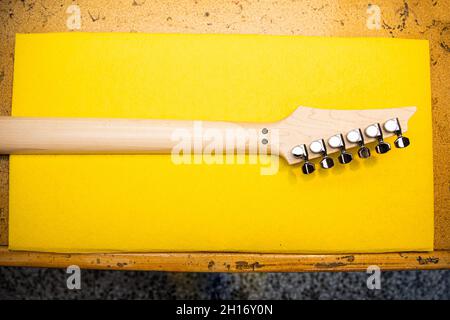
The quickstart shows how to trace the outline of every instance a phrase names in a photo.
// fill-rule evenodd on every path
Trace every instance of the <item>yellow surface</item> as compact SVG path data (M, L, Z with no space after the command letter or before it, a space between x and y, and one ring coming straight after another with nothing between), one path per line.
M256 121L278 120L288 115L299 105L333 108L385 108L416 105L418 110L409 123L412 145L404 150L394 150L385 155L375 155L367 161L358 160L346 167L340 166L326 172L320 170L312 177L303 177L298 166L290 167L283 162L277 175L261 175L260 165L174 165L168 156L12 156L10 164L10 222L9 245L11 249L53 251L188 251L325 252L366 252L431 250L433 245L433 202L431 121L428 42L415 40L322 38L282 36L99 34L71 34L17 35L16 46L13 103L13 116L123 117Z

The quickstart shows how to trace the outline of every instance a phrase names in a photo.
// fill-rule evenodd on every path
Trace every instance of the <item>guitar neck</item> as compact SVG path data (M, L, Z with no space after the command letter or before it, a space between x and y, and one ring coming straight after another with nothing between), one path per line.
M173 154L181 155L201 153L205 155L234 154L271 154L281 156L291 165L304 162L307 166L310 159L319 158L323 161L332 162L329 154L338 153L343 163L348 163L351 157L346 150L355 147L360 157L366 158L371 155L365 144L374 142L376 153L385 153L390 150L390 145L382 140L395 135L397 137L394 143L397 148L403 148L409 145L409 139L402 136L407 129L408 120L416 111L416 107L408 107L385 109L347 110L323 109L300 106L288 116L278 121L267 123L255 123L211 121L121 119L63 118L0 117L0 154Z
M168 154L180 145L194 153L203 151L206 142L213 140L223 142L223 150L228 151L233 150L237 152L258 152L249 147L254 134L258 135L267 130L269 124L202 121L163 120L121 119L62 118L61 118L0 117L0 154ZM234 143L227 143L227 139L233 139Z

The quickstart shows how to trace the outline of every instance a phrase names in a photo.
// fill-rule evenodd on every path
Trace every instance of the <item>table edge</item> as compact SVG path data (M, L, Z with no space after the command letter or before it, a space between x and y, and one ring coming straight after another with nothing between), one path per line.
M261 253L194 252L122 253L73 253L75 254L20 251L11 251L5 246L0 246L0 266L33 267L66 268L71 265L76 265L83 269L122 270L162 271L181 272L315 272L352 271L367 271L368 266L378 266L382 271L395 270L427 270L450 269L450 250L438 250L430 252L373 253L343 254L295 254Z

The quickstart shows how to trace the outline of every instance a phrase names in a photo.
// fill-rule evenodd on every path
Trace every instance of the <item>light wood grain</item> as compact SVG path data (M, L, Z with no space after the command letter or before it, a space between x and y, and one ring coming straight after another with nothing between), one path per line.
M83 269L141 270L188 272L299 272L326 271L366 271L368 266L375 265L384 270L446 269L450 268L450 251L437 251L429 253L395 253L373 254L312 255L304 254L267 254L245 253L126 253L100 254L61 254L30 252L8 251L6 247L0 248L0 265L13 266L66 268L71 265L77 265Z
M187 150L202 152L207 142L211 137L207 134L213 132L225 139L227 132L234 132L237 139L243 142L242 144L234 144L232 150L237 146L239 152L245 152L248 144L248 135L244 134L249 130L260 131L266 124L235 123L227 122L164 120L124 119L64 118L0 117L0 154L157 154L170 154L177 145L185 139L190 142Z
M118 0L113 2L104 0L77 0L82 16L81 31L168 33L244 33L294 35L332 36L383 37L425 39L430 41L432 100L433 114L433 137L435 184L435 249L450 249L450 162L447 157L450 146L450 12L450 0L428 1L380 0L376 2L381 11L382 24L380 28L370 29L366 26L368 2L356 0L338 1L296 1L282 0L274 2L263 2L254 0L221 2L210 0L200 1L182 0L174 2ZM23 1L0 1L0 8L0 101L0 111L2 115L9 115L11 111L15 33L44 32L67 32L67 8L73 1L56 2L27 0ZM0 244L7 245L8 233L8 156L0 156ZM60 255L44 254L41 260L21 258L8 254L9 265L33 264L37 266L47 266L59 260ZM312 255L293 255L290 265L291 269L299 269L311 259L324 257ZM168 254L158 255L168 263L161 266L160 270L172 260L172 267L181 270L186 267ZM390 263L393 254L378 254L379 263ZM282 271L280 258L274 255L272 271ZM399 269L409 268L407 264L395 263ZM249 262L251 256L242 254L242 261ZM350 270L349 266L345 265L333 270ZM420 268L429 266L412 263ZM444 251L437 251L429 255L440 254ZM357 254L354 260L363 255ZM444 268L450 268L447 263Z
M216 153L258 153L263 145L263 141L267 142L268 151L284 157L290 165L302 161L292 156L291 151L293 147L299 144L309 145L312 141L319 139L327 139L331 136L341 132L344 136L351 130L359 128L363 131L368 126L374 123L382 124L388 119L399 118L403 131L407 131L407 122L417 109L413 107L365 110L340 110L299 107L293 113L282 120L271 123L242 123L202 121L124 119L55 118L7 117L0 117L0 154L170 154L183 140L187 141L184 152L195 153L202 153L214 138L222 141L218 144L222 150L215 150ZM394 135L382 129L385 137ZM328 146L330 154L339 151ZM349 148L356 146L356 144L346 141ZM375 139L366 136L365 141L370 142ZM311 153L310 158L318 157L318 154ZM261 132L267 130L266 135Z

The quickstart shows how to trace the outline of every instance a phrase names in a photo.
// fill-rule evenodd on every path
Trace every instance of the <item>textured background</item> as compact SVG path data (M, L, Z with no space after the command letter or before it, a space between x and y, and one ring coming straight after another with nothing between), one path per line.
M66 285L67 275L63 269L46 269L1 267L0 272L0 299L163 299L446 299L450 299L450 270L440 271L413 271L381 272L381 290L368 290L366 284L368 274L359 272L351 273L257 273L242 274L216 273L186 273L82 270L81 275L81 290L67 290Z
M237 33L285 35L383 37L424 39L430 40L430 47L433 125L433 137L435 184L435 249L450 249L450 216L449 212L450 196L450 161L446 158L450 144L449 109L450 93L450 0L377 0L376 2L361 0L330 1L326 0L305 0L301 1L281 0L276 1L268 0L181 0L177 1L159 0L76 0L24 0L20 1L2 0L0 4L0 115L9 115L11 109L15 33L58 32L135 32L158 33ZM8 227L8 157L0 156L0 245L7 245Z
M449 216L450 190L449 186L450 164L447 157L450 140L448 121L449 117L450 85L449 77L450 55L450 0L376 0L380 15L379 24L367 24L375 14L373 1L353 0L342 1L234 0L230 1L200 0L163 1L159 0L119 0L115 1L97 0L24 0L18 1L0 0L0 115L10 115L11 105L15 33L82 31L172 33L250 33L273 34L388 37L429 39L430 43L433 118L435 189L435 249L450 249ZM46 298L133 297L150 298L204 298L215 297L316 298L320 297L343 298L449 298L449 271L384 272L382 290L378 292L368 291L365 285L366 273L280 274L187 274L101 271L83 271L83 291L70 293L66 288L64 270L13 268L0 268L0 298ZM0 156L0 245L6 246L8 233L8 157ZM80 25L70 18L74 13L68 9L74 4L80 9Z

